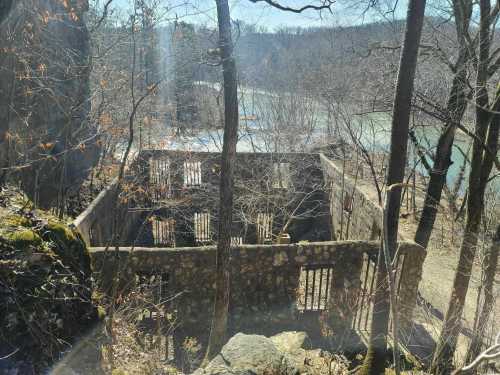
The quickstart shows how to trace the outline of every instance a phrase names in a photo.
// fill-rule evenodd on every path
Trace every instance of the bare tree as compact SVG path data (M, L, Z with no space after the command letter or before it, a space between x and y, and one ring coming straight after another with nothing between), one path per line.
M476 118L472 156L468 187L466 224L459 256L459 261L453 284L451 296L440 337L434 352L432 367L432 372L438 374L448 373L453 366L452 361L461 327L461 320L477 247L478 237L484 205L485 192L498 148L498 142L500 118L500 92L497 88L494 99L489 102L487 85L491 43L492 26L496 17L492 17L490 0L480 0L479 5L479 15L480 19L475 98L475 114ZM484 145L494 152L485 150Z
M453 12L455 23L457 36L458 54L457 60L453 67L454 75L446 108L446 120L437 143L436 152L433 162L433 166L430 170L423 210L421 214L417 230L415 234L415 242L427 248L435 221L443 189L446 184L446 178L449 166L451 165L451 156L457 124L459 124L464 114L467 104L467 96L466 92L467 82L467 64L471 57L471 53L467 38L469 34L469 27L472 11L472 1L453 1Z
M204 362L208 363L220 350L224 344L227 325L230 288L230 257L231 235L233 203L233 178L236 153L236 147L238 136L238 119L237 73L233 52L229 6L227 0L216 0L219 32L219 51L222 62L224 89L224 138L221 162L219 217L218 239L216 257L216 291L212 324L210 332L210 337Z
M398 75L393 110L391 137L391 145L388 169L385 214L385 242L388 247L387 252L380 250L377 264L376 289L368 352L363 369L364 374L383 374L384 372L387 349L387 339L390 308L388 281L393 275L388 274L387 265L391 263L396 252L401 194L401 186L403 182L405 170L410 113L419 45L424 18L425 0L409 0L406 27ZM395 347L394 352L396 371L399 371L397 358L398 354ZM386 253L392 259L386 259ZM392 334L397 338L397 331ZM397 320L397 316L393 316L393 320Z
M500 225L498 225L494 235L492 243L487 252L484 260L485 266L485 278L483 283L484 299L482 306L478 303L476 307L476 317L475 321L477 322L469 348L465 360L470 361L479 356L483 346L483 341L485 337L486 330L489 319L494 306L495 297L494 284L495 277L498 266L498 262L500 250Z
M77 190L97 160L96 134L93 125L88 120L89 106L89 34L84 20L88 7L86 2L58 2L50 0L38 1L23 0L14 2L2 2L5 19L1 21L0 88L0 124L1 179L5 179L9 173L13 180L22 182L23 189L38 206L63 208L68 192Z

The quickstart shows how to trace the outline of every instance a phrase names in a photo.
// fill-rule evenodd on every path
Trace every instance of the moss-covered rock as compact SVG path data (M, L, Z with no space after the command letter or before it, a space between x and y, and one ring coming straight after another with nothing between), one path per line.
M15 228L18 227L28 227L30 224L30 219L24 216L17 214L7 214L3 217L3 221L2 226L5 227Z
M87 277L91 277L91 268L90 257L88 250L84 241L79 233L65 224L50 218L47 223L41 230L43 239L49 243L53 252L59 256L64 263L73 269L73 271L82 273Z
M71 349L75 343L98 323L98 314L92 298L90 258L85 245L79 234L63 222L45 212L34 210L24 196L11 190L0 192L0 357L15 353L7 359L0 361L0 374L12 367L21 368L26 374L43 372L61 358L63 354Z
M20 228L20 229L8 232L4 236L5 240L12 246L15 248L25 250L35 250L41 248L43 244L42 238L33 230L25 228Z

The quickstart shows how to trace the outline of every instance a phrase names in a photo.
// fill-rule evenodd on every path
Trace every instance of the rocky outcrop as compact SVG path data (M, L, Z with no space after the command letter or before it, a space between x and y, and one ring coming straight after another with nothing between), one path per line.
M88 343L88 333L96 326L98 319L97 310L92 301L92 292L90 259L85 244L78 233L47 213L33 209L26 197L11 190L7 190L0 193L0 302L0 325L1 329L0 342L0 373L8 373L12 368L26 375L42 373L54 363L61 359L64 353L82 346L82 342ZM94 350L86 351L87 359L79 362L92 367L97 363L97 345ZM87 373L95 373L94 369L87 369Z
M19 0L2 5L0 25L0 113L0 167L11 166L10 173L21 180L26 193L42 207L54 206L56 199L69 193L80 185L88 174L91 167L97 162L98 150L96 143L96 131L88 118L90 107L89 82L89 34L83 18L88 8L87 0ZM1 168L0 180L5 179L5 168Z
M262 375L329 374L347 374L348 365L347 361L339 356L333 356L329 353L319 349L313 350L303 348L308 344L307 334L303 332L285 332L269 338L259 335L248 335L239 333L232 337L222 349L220 353L203 369L199 369L192 375Z

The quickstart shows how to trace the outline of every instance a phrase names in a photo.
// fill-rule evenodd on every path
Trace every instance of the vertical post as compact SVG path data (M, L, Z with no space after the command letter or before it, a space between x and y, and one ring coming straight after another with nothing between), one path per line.
M329 314L330 314L329 320L333 327L339 330L349 329L352 325L356 310L356 303L361 287L361 276L363 260L362 254L345 254L339 255L339 258L335 260L335 264L344 266L336 267L332 273L330 288Z
M399 251L401 257L404 254L405 259L401 268L399 279L399 307L400 327L403 332L407 331L411 328L413 312L417 302L418 288L422 275L423 263L425 259L426 253L423 247L415 243L409 242L399 244L401 247Z
M304 310L307 310L308 293L309 289L309 269L306 269L306 281L305 290L304 295L305 293L304 299L305 297L304 306Z

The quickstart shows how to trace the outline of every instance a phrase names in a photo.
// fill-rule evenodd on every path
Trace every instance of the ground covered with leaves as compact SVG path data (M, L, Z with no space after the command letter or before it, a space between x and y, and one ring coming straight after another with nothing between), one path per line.
M64 356L64 354L72 349L75 343L98 323L98 311L92 301L92 287L90 258L86 246L79 234L66 223L43 211L37 210L27 198L13 187L0 191L0 302L0 358L0 373L7 373L38 374L43 372Z

